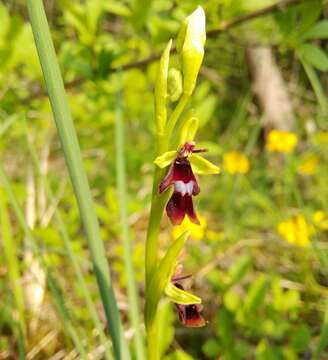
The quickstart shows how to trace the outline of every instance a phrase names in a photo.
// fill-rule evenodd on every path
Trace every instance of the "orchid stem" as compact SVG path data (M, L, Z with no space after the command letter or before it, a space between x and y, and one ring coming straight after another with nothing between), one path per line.
M160 224L164 208L170 195L169 191L159 195L158 190L159 183L165 174L165 169L161 169L156 166L155 165L150 215L147 232L146 245L146 299L152 294L148 294L150 282L156 270L158 259L159 238ZM158 136L158 156L168 150L169 145L172 132L188 101L190 95L183 95L172 113L165 127L165 131L164 136ZM148 354L147 358L150 360L159 360L158 334L156 322L156 311L154 317L151 319L147 319L147 332Z

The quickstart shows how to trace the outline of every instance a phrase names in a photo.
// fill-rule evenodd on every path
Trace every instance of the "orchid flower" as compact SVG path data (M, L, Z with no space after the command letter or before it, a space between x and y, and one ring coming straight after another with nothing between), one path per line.
M205 326L206 322L201 313L203 307L200 303L188 304L181 304L175 303L178 313L180 321L185 327L200 327ZM185 290L185 286L183 285L183 281L191 277L191 275L180 276L180 274L182 271L182 266L178 266L176 272L174 276L171 280L172 284L178 289Z
M176 151L169 151L156 158L154 163L161 168L170 166L169 170L164 178L159 185L159 193L165 191L169 186L173 185L174 189L173 193L166 206L166 212L173 225L180 225L186 214L192 222L199 225L199 220L195 212L193 204L192 197L199 194L200 188L194 173L203 174L217 174L221 171L219 168L196 153L206 152L206 149L196 149L195 141L186 141L186 139L193 139L198 127L198 119L193 117L187 121L181 130L180 141L183 145Z

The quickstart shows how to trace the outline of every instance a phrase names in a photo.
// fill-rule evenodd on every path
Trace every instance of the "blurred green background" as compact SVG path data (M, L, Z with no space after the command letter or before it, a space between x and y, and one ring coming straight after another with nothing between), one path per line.
M192 233L181 258L186 273L193 274L193 292L203 297L203 314L209 324L203 329L189 329L181 327L172 305L163 302L161 309L162 356L167 360L216 359L328 359L328 241L328 124L327 120L328 60L327 52L328 24L327 2L319 0L280 1L262 0L210 0L204 1L156 0L87 0L83 1L45 0L44 2L82 151L84 163L92 189L104 241L127 337L131 339L133 335L127 324L126 281L120 239L118 200L116 193L114 123L118 92L122 94L129 198L129 221L133 242L133 253L141 302L144 291L144 243L150 204L154 154L154 122L153 93L158 63L156 57L170 38L175 38L182 20L200 4L206 12L208 36L204 61L192 101L194 112L201 122L196 145L207 147L209 159L221 167L220 176L200 177L201 194L196 198L201 227L184 222L182 228L190 228ZM74 326L91 359L103 359L103 351L57 224L53 220L56 210L62 215L89 290L104 327L105 322L76 203L69 180L47 97L24 0L4 0L0 4L0 158L48 266L59 285ZM33 256L4 192L0 186L0 359L18 359L23 319L27 330L26 359L75 359L80 358L57 312L46 284L44 271ZM172 227L164 216L161 241L165 247L182 229ZM50 184L55 198L48 198L43 181L45 176ZM37 154L42 174L36 170L32 154Z

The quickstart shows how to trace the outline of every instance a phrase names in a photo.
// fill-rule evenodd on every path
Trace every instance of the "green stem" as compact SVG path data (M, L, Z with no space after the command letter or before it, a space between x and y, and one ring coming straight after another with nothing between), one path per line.
M124 253L124 260L127 277L127 288L129 303L129 311L132 325L135 332L134 337L136 356L138 360L145 360L144 342L142 332L140 328L139 304L132 254L132 249L129 231L128 216L128 210L127 208L128 202L126 178L124 147L124 125L122 117L122 111L121 98L119 98L116 105L115 127L116 155L117 188L120 208L120 212L122 233L122 241Z
M165 138L169 141L174 128L177 122L177 121L185 108L186 105L191 95L183 94L179 100L178 104L177 105L171 115L166 125L165 130ZM162 151L163 152L167 151L167 148Z
M110 274L105 254L104 245L100 237L99 225L94 208L90 189L82 161L81 153L76 133L70 112L58 63L43 5L42 0L27 0L27 6L33 33L48 92L51 105L60 139L64 152L66 163L79 207L81 217L89 247L101 297L107 320L108 328L112 338L114 352L116 359L129 358L128 352L124 338L117 304L111 282Z
M155 166L154 175L152 194L151 207L146 240L146 258L145 262L146 270L146 308L147 306L147 298L152 295L148 293L151 279L155 272L157 267L158 261L159 238L160 224L164 208L170 195L170 191L167 191L163 194L159 195L158 190L159 185L167 170L165 169L161 169ZM184 110L189 98L189 95L183 95L180 99L176 107L172 113L166 125L164 136L158 138L158 145L157 154L160 155L168 150L172 133L179 118ZM150 360L159 360L158 332L156 322L156 311L152 319L148 319L147 332L148 356L146 357Z

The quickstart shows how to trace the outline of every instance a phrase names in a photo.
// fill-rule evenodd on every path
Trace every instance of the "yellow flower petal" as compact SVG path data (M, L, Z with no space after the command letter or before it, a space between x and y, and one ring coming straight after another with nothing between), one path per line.
M232 151L224 154L223 159L224 167L227 172L231 174L246 174L249 170L250 165L249 162L248 158L242 153L237 151Z
M269 132L267 139L266 147L268 151L273 152L289 153L293 151L297 144L298 140L298 138L296 134L292 132L276 130L273 130Z

